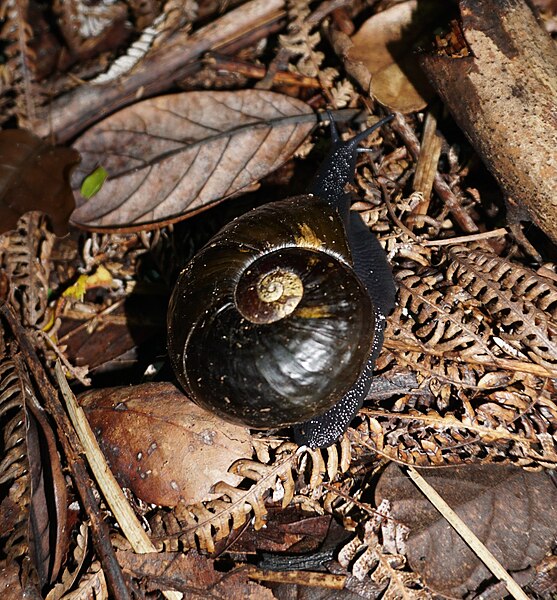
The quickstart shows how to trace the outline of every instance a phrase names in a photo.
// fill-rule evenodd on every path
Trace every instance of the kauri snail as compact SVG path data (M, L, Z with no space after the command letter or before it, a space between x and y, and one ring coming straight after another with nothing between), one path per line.
M306 195L292 197L256 208L227 225L199 252L181 273L171 296L168 314L168 348L175 375L192 400L229 421L263 429L294 425L295 440L313 447L326 447L336 441L358 411L369 389L374 363L382 344L385 319L394 306L395 289L391 271L381 246L357 213L350 211L350 196L344 188L353 181L359 142L390 119L386 118L346 142L341 141L332 122L332 147Z

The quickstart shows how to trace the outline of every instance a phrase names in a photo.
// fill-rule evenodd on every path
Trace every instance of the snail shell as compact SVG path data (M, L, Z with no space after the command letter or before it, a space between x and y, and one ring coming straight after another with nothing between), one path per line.
M263 206L234 221L222 230L190 263L181 275L169 308L169 343L171 359L181 385L202 407L223 412L224 419L258 428L283 427L304 421L329 409L349 390L364 368L373 338L373 312L369 296L353 269L342 222L338 214L319 197L303 195Z
M362 135L341 143L333 128L333 148L318 173L309 194L292 197L257 208L229 223L200 251L180 274L172 295L168 313L168 345L171 362L180 384L197 404L222 416L226 420L257 428L273 428L293 425L297 441L314 447L330 445L342 434L359 408L368 390L375 359L381 346L385 318L394 303L394 283L382 249L358 215L349 211L350 198L343 189L353 179L357 144Z

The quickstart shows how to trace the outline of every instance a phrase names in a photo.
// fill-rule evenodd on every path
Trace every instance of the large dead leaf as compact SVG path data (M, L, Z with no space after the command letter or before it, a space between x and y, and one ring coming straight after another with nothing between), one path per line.
M89 130L74 145L83 154L83 162L73 179L74 189L78 188L82 179L102 163L110 177L99 193L89 200L77 197L78 207L72 216L72 221L79 226L93 229L114 228L141 228L149 224L179 220L186 213L198 212L211 203L236 193L284 163L302 142L315 123L310 106L296 99L266 91L247 90L234 92L192 92L159 97L143 101L117 112Z
M371 95L390 108L405 113L423 109L426 105L433 92L421 70L413 50L417 38L424 30L428 30L439 13L439 4L430 0L420 3L416 0L409 0L393 6L369 18L352 38L353 46L348 53L347 60L356 63L361 62L369 72L369 90Z
M229 466L237 459L250 457L253 453L248 429L226 423L216 416L198 407L171 383L149 383L130 387L97 389L87 392L81 396L80 400L101 447L116 477L122 485L133 490L138 497L147 502L173 507L182 500L189 504L209 498L211 486L221 480L237 486L241 478L227 472Z
M79 162L79 155L74 149L51 146L38 137L25 130L5 130L0 132L0 233L13 229L22 215L30 211L41 211L49 215L55 234L60 235L66 234L68 220L75 206L72 192L69 183L70 170Z
M62 566L62 562L67 549L69 532L67 528L67 496L65 479L56 446L54 434L43 411L34 395L30 393L30 388L26 387L24 391L26 399L25 411L26 421L26 436L31 478L31 499L29 519L30 554L34 561L41 585L55 581Z
M243 598L257 600L271 600L275 598L272 591L249 579L247 570L242 567L224 573L214 568L214 561L191 551L186 554L167 552L151 553L139 555L128 551L117 551L117 557L124 570L131 573L136 577L145 578L164 589L167 587L185 592L185 598L210 598L214 600L225 600L233 598Z
M425 477L504 566L508 571L519 571L538 563L550 548L557 531L557 489L546 472L528 472L513 466L485 465L464 466L419 471ZM467 591L474 590L492 575L454 530L426 498L393 462L383 473L376 490L376 502L387 499L391 504L391 516L411 529L406 545L409 564L413 570L421 574L428 586L437 593L453 597L463 597Z

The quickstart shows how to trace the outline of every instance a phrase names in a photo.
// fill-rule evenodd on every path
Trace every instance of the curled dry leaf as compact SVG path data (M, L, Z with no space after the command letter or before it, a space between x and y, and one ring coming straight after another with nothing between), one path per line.
M172 384L161 382L127 387L92 390L82 395L80 400L101 447L116 477L122 485L129 488L143 501L172 507L182 500L189 504L207 499L214 484L221 480L237 486L241 478L226 472L236 459L250 457L253 452L248 429L225 422L198 407Z
M421 32L430 28L439 11L439 4L430 0L418 3L417 0L410 0L395 5L384 11L376 14L366 21L352 39L353 45L345 56L349 62L360 63L367 69L369 82L365 87L369 89L370 94L383 104L394 110L405 113L424 109L433 92L421 70L412 48ZM359 69L360 77L366 72Z
M16 227L18 219L28 211L42 211L50 217L54 232L58 235L64 235L67 231L67 223L75 205L73 196L69 183L70 172L80 159L78 152L70 148L52 146L30 132L23 130L5 130L0 132L0 233L8 231Z
M234 92L191 92L152 98L123 109L87 131L74 145L83 154L83 162L73 179L73 186L77 193L82 179L101 163L110 175L100 192L88 201L78 196L78 207L72 216L72 221L79 226L92 229L141 229L150 224L180 220L187 213L198 212L212 203L236 193L284 163L303 141L315 123L310 106L296 99L267 91L246 90Z
M3 425L1 434L3 455L0 465L0 478L3 488L0 494L0 535L3 552L10 561L17 562L26 553L29 558L25 567L30 577L42 588L57 578L68 544L66 484L56 446L56 439L45 412L36 396L26 368L19 354L19 347L0 331L0 415Z
M421 475L434 487L508 571L519 571L538 563L550 548L557 531L557 488L546 472L528 472L513 466L486 465L469 466L420 471ZM391 516L411 529L406 548L409 565L416 572L420 573L428 586L437 593L452 597L463 597L492 575L442 516L395 464L391 463L382 475L376 489L376 501L378 505L384 498L391 503Z
M68 546L67 511L67 496L65 479L57 450L55 437L44 411L32 392L30 386L24 386L26 429L26 437L31 479L31 500L29 518L30 553L38 573L41 586L53 582L57 579Z

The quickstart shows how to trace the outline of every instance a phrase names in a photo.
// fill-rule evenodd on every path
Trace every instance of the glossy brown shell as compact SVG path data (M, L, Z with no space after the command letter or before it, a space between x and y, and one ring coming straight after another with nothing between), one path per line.
M372 303L364 287L353 271L343 224L337 212L316 196L304 195L265 205L235 220L219 232L194 258L180 275L171 298L168 314L168 350L176 376L192 400L228 420L258 428L270 428L295 424L321 414L333 406L356 382L369 358L373 342L374 322ZM275 286L285 282L288 293L280 298L280 315L261 301L254 289L269 276L271 283L266 290L274 301Z

